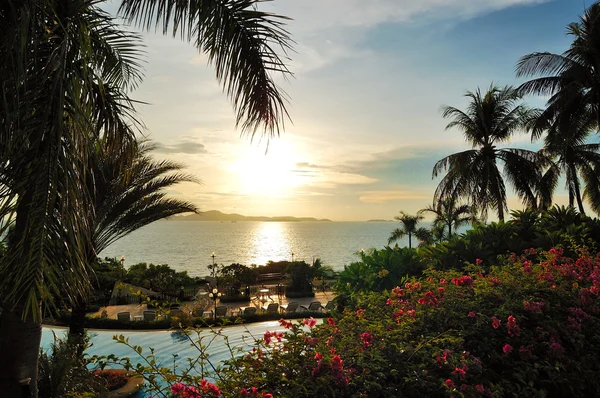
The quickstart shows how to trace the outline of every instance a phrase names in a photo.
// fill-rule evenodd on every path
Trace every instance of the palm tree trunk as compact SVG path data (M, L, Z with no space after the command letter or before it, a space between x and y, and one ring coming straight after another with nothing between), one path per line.
M410 249L412 248L411 243L412 243L411 240L412 234L410 233L408 234L409 240L409 249Z
M498 217L500 222L504 222L504 210L503 205L501 202L498 207Z
M84 300L80 298L73 306L70 320L69 325L69 335L73 337L83 337L84 333L84 327L85 319L87 304Z
M22 398L37 397L37 381L38 359L42 331L40 322L34 321L30 313L24 321L22 317L24 305L20 303L12 310L11 305L7 305L0 316L0 351L2 355L0 363L0 397L8 397Z
M579 210L579 212L583 215L585 215L585 211L583 205L581 195L579 184L577 181L575 184L575 194Z

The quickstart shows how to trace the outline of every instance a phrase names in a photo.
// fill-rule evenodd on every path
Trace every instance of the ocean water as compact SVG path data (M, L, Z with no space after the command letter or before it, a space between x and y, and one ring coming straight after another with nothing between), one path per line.
M125 266L143 262L158 264L167 264L177 270L184 270L193 276L204 276L209 274L207 267L213 261L211 255L215 252L215 263L227 265L234 263L263 265L269 261L292 260L304 260L310 264L314 258L321 258L322 262L336 270L341 270L345 265L358 260L357 252L361 249L384 248L391 233L400 224L391 222L234 222L170 221L160 221L142 228L114 243L101 253L102 257L118 257L125 256ZM407 238L398 242L399 246L405 246L409 243Z

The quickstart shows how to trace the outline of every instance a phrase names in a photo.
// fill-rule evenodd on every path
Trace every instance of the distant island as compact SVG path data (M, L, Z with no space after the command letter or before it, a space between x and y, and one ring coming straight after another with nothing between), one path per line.
M367 222L394 222L394 220L377 219L370 219L372 220L367 220Z
M199 214L193 214L185 216L172 217L170 220L181 221L217 221L226 222L249 221L260 221L283 222L303 222L308 221L331 222L329 219L318 219L310 217L303 217L281 216L274 217L258 216L244 216L236 213L230 214L223 213L215 210L208 211L202 212Z

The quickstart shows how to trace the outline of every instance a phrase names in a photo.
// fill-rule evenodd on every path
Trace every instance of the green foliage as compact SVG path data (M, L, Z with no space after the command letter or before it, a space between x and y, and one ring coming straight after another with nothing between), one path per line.
M187 271L182 271L178 272L170 267L166 264L159 265L140 263L131 266L128 270L124 281L132 284L138 286L161 292L178 291L181 286L197 285L198 280L188 276Z
M219 270L219 286L227 286L233 288L235 292L239 293L241 288L247 286L256 284L258 279L259 274L258 270L238 263L233 263L233 264L223 267Z
M289 276L289 283L286 288L286 292L303 293L312 293L312 281L317 275L317 268L303 261L295 261L288 264L286 272Z
M95 396L94 397L104 396L106 389L104 380L98 377L91 371L87 367L89 361L80 354L79 346L76 342L65 339L59 339L55 336L53 344L48 352L41 350L39 360L38 388L40 398L54 398ZM87 346L88 339L84 336L84 346Z
M530 210L513 212L511 221L487 224L476 224L474 228L459 236L433 247L422 248L419 253L428 264L437 269L461 269L468 263L475 263L478 258L484 266L489 266L497 263L500 258L511 253L519 253L532 247L540 251L547 250L556 246L562 246L568 255L574 255L579 247L591 250L599 249L597 244L600 240L600 221L581 214L571 208L556 206L546 211L540 212Z
M521 256L513 255L483 274L480 264L472 264L469 272L427 270L425 276L412 279L390 290L356 293L352 304L335 318L329 318L320 325L312 318L297 322L281 319L278 324L288 332L267 331L260 337L250 337L251 348L230 347L226 336L217 329L207 335L187 330L181 331L198 350L199 356L172 369L157 363L153 351L147 352L141 347L131 345L122 335L116 338L119 342L130 346L143 362L135 367L129 359L111 356L95 359L101 362L115 361L143 375L150 384L150 390L161 396L169 396L184 386L206 387L206 378L215 379L222 398L250 395L292 397L503 397L507 396L550 397L594 397L600 388L599 340L597 334L600 323L600 256L591 256L582 248L574 258L566 257L560 248L542 253L529 249ZM217 339L224 339L232 358L220 364L212 364L206 348Z
M339 275L338 281L335 287L337 293L343 295L351 295L357 292L378 291L388 290L394 287L404 276L415 276L420 274L425 267L425 262L420 258L418 249L402 248L391 248L388 246L381 250L373 249L359 252L362 261L349 264Z

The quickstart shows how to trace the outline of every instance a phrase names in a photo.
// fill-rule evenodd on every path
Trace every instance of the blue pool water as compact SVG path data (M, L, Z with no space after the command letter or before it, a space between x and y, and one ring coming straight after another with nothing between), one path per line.
M89 332L92 346L85 352L89 355L107 355L111 353L121 357L129 357L135 365L143 360L130 348L113 340L113 336L122 335L129 339L130 345L138 345L144 348L143 353L148 354L150 348L154 348L157 361L172 369L174 363L181 366L185 366L188 358L198 358L198 349L193 346L188 338L181 333L170 331L129 331L95 330ZM255 339L262 339L265 331L285 331L277 321L270 321L245 325L235 325L222 328L218 334L212 332L208 329L202 329L200 335L194 332L190 336L195 340L201 339L202 345L207 346L206 351L209 355L209 359L214 365L231 358L231 353L225 342L226 337L231 347L240 348L244 351L250 350ZM42 335L42 348L49 349L55 335L60 338L66 337L66 328L56 328L44 327Z

